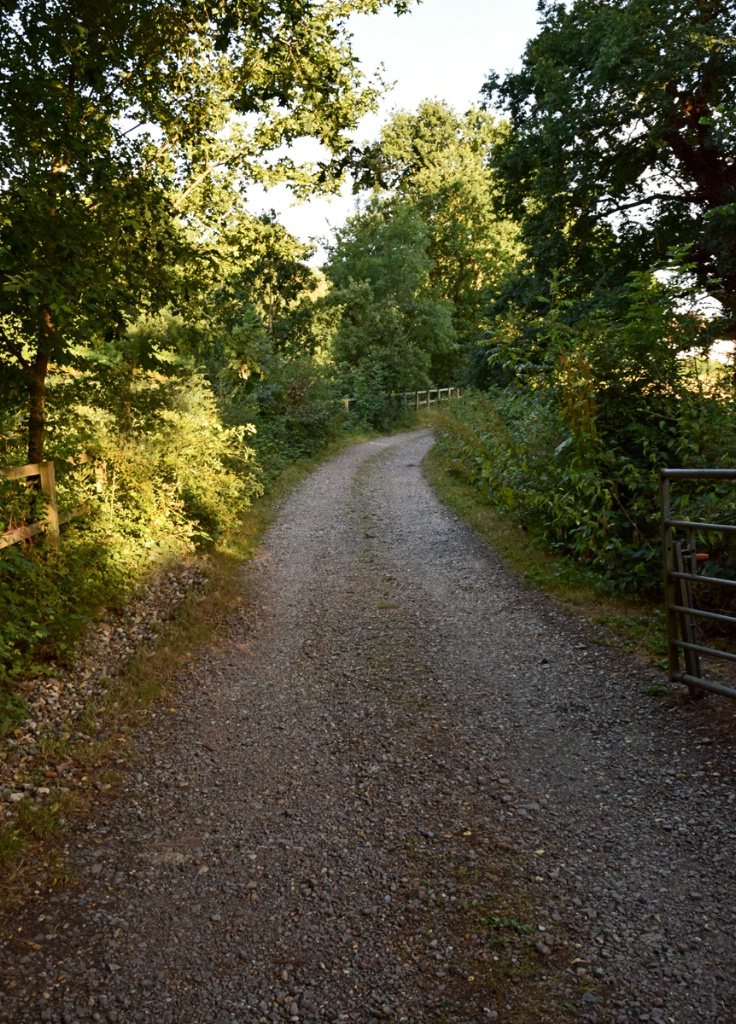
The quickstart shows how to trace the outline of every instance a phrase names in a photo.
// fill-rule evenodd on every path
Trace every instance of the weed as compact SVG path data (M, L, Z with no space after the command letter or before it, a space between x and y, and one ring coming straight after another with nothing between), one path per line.
M24 721L28 713L26 701L20 695L0 691L0 737L6 736L10 733Z
M15 861L23 851L26 845L27 840L20 829L14 826L4 826L0 831L0 866L5 867Z
M524 925L519 923L515 918L507 919L497 917L493 917L485 922L487 927L499 929L510 929L514 931L518 934L529 934L532 929L530 925Z
M60 811L60 803L56 800L39 803L34 803L30 801L23 801L15 823L16 831L21 835L38 840L43 840L59 835L62 829L63 821Z
M74 879L74 872L71 870L58 850L52 849L45 858L43 864L46 874L49 886L52 887L68 884Z

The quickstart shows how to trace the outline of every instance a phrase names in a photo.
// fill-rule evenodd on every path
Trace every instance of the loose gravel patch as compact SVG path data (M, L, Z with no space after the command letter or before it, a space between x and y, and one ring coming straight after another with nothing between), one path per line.
M249 612L233 618L229 635L182 669L179 693L170 705L159 705L139 740L139 767L85 829L70 835L65 855L76 881L31 899L3 928L1 1022L237 1024L406 1021L617 1022L732 1024L736 1019L736 844L733 731L711 700L688 705L675 694L649 696L646 668L601 643L594 630L510 577L495 555L436 501L419 467L432 438L423 431L354 447L317 471L289 499L244 579Z
M127 667L136 652L152 647L162 625L173 619L185 599L205 586L207 579L202 566L196 559L190 558L160 569L140 590L121 615L111 615L88 630L80 644L80 652L72 669L57 666L53 673L31 678L15 687L25 702L28 712L23 722L5 737L0 748L0 825L13 829L20 813L30 806L40 812L57 801L60 796L80 788L83 771L72 756L59 758L58 753L65 745L92 739L88 731L92 711L103 706L115 681Z

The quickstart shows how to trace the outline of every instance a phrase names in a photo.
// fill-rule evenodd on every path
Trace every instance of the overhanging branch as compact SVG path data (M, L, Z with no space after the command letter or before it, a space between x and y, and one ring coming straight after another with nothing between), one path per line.
M28 369L31 365L29 360L23 354L23 348L20 343L12 340L4 331L0 331L0 342L20 364L23 369Z
M668 201L688 204L692 205L700 201L695 194L689 195L675 195L666 193L664 194L653 194L635 201L623 204L604 206L601 212L605 215L622 212L649 204L655 201Z

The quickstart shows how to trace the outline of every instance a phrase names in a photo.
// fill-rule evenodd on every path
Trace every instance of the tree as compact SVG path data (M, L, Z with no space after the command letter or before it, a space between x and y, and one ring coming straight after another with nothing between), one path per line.
M385 0L279 0L273 3L247 3L240 0L107 0L5 0L0 9L0 351L6 373L29 391L28 457L33 463L42 459L46 378L51 360L64 360L75 337L92 333L110 337L121 334L131 317L158 309L185 291L196 269L181 273L182 262L202 255L181 224L193 199L205 193L215 174L225 171L242 184L255 179L269 182L293 173L304 190L315 186L316 177L295 170L289 158L272 156L278 147L306 134L318 138L335 154L346 146L345 132L372 103L377 91L363 82L345 25L349 13L377 11ZM396 11L406 10L407 0L393 0Z
M356 168L356 189L369 187L386 190L412 206L421 215L428 232L428 254L433 262L428 275L437 292L453 304L453 323L460 346L470 347L480 337L490 289L496 285L518 254L514 226L498 217L495 208L496 185L488 165L491 153L504 134L504 127L488 114L475 108L460 116L442 101L428 100L421 103L415 113L398 111L383 129L379 140L363 149ZM446 370L454 377L459 369L457 365Z
M508 113L512 129L495 150L494 162L503 196L503 210L518 220L538 287L556 276L573 278L588 288L595 282L620 287L629 272L661 266L674 248L691 267L699 286L722 303L726 330L736 332L736 52L733 44L736 10L733 0L575 0L570 5L541 0L541 31L526 47L522 70L501 80L493 73L484 88L488 102L497 101Z
M259 312L269 341L275 351L293 356L305 352L313 353L318 341L311 330L309 311L313 305L312 296L319 284L319 276L306 262L314 252L311 247L300 242L281 225L273 211L256 218L251 217L238 240L236 248L234 277L249 293L250 300Z
M370 372L374 385L385 391L409 390L428 384L432 375L434 361L443 359L455 346L455 336L451 318L451 304L432 287L429 277L432 264L427 252L430 238L419 214L408 205L374 198L365 209L353 216L337 234L325 271L333 286L327 301L341 310L341 320L332 347L334 358L352 369Z

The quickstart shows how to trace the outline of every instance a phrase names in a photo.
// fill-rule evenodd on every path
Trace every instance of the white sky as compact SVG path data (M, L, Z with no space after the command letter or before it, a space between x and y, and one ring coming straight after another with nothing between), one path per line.
M351 18L355 52L368 74L383 63L385 80L397 82L394 89L384 97L379 114L366 117L355 134L359 143L375 138L381 125L394 108L414 110L425 97L442 99L461 112L480 101L479 92L490 69L502 72L518 68L526 41L536 34L537 17L536 0L425 0L402 18L387 10L372 16L362 15ZM252 189L249 203L255 214L274 207L286 228L305 242L330 234L330 225L339 226L353 209L354 199L347 188L341 197L312 199L296 206L284 185L268 190ZM305 152L306 158L315 158L315 149Z

